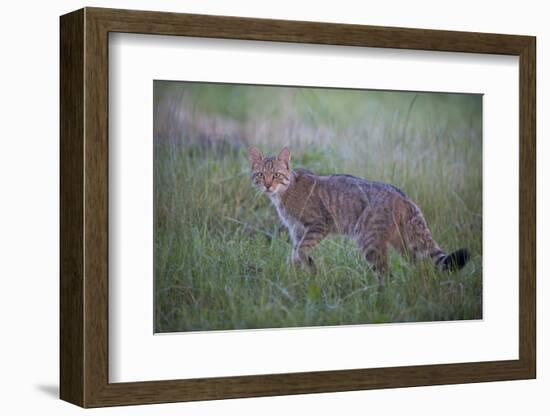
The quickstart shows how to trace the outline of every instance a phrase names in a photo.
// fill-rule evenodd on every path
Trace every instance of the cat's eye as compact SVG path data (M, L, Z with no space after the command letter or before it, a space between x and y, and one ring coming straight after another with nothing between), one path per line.
M260 178L264 176L263 173L259 172L257 174L256 172L256 177L260 177Z
M274 177L277 178L279 178L281 176L280 173L274 173Z

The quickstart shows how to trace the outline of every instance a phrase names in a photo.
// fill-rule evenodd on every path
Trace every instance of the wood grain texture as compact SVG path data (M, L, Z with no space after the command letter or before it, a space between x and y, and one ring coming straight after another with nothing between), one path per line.
M157 12L91 8L85 10L108 31L118 32L215 38L259 40L267 41L375 47L497 54L519 54L528 43L530 38L526 36L450 31L388 27L281 20Z
M82 406L84 404L83 379L85 372L83 356L84 342L84 323L83 306L84 302L83 273L84 238L83 219L84 215L83 208L84 185L83 180L84 165L83 148L84 114L84 80L83 76L84 62L84 11L78 11L61 19L60 26L60 209L60 398Z
M84 54L86 65L84 69L85 89L85 110L84 149L85 169L84 178L85 190L84 203L85 217L84 221L85 243L84 271L85 275L84 286L86 296L84 307L85 318L84 329L86 335L85 350L86 373L84 379L85 407L95 401L108 379L108 33L100 28L98 21L85 12L86 16L85 49Z
M61 398L84 407L90 407L324 392L533 378L536 374L535 295L535 103L535 38L523 36L350 25L105 9L87 8L61 17ZM108 32L115 32L340 45L515 55L520 57L520 314L519 360L299 373L128 383L108 383L108 47Z
M130 383L115 383L108 386L94 406L105 406L188 401L267 396L349 391L369 389L396 388L433 385L482 382L523 379L527 378L524 367L517 361L497 361L493 362L454 364L347 370L250 376Z
M520 121L520 183L519 187L520 203L520 266L519 274L520 282L519 286L520 306L519 332L520 338L520 359L529 370L531 377L536 378L536 41L533 37L528 45L523 49L520 55L520 101L519 105Z

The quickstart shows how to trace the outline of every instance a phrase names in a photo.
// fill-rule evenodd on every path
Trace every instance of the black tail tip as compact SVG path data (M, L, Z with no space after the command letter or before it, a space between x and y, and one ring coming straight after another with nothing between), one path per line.
M444 270L451 272L457 271L463 268L470 259L470 255L467 249L461 249L449 254L443 259L442 264Z

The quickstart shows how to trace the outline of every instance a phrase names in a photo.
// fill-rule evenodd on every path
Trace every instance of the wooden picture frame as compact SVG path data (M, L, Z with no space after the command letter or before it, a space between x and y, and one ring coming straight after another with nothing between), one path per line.
M382 27L139 11L86 8L62 16L60 20L60 43L61 89L60 94L61 186L60 299L60 395L62 399L83 407L91 407L328 392L536 378L535 275L536 258L535 121L535 37L525 36ZM492 54L514 55L519 57L520 180L519 359L514 360L297 373L122 383L109 383L108 374L108 111L108 36L110 32L339 45Z

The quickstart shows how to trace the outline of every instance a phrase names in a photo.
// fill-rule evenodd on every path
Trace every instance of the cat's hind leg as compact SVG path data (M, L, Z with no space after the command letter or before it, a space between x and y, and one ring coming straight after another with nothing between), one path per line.
M393 221L391 213L386 210L378 210L374 212L366 209L358 219L354 227L353 236L366 260L370 264L379 280L380 286L383 286L389 271L388 246L390 243Z
M364 255L367 261L372 265L373 269L377 276L379 281L380 285L384 285L388 272L388 260L387 245L381 245L375 244L363 248Z
M416 259L414 255L407 247L407 245L401 233L396 226L396 229L391 235L389 239L389 243L401 256L409 261L414 263Z
M386 277L388 274L388 241L385 234L379 230L373 229L369 229L359 240L359 246L366 260L372 267L378 278L380 285L384 285Z

